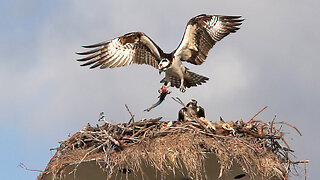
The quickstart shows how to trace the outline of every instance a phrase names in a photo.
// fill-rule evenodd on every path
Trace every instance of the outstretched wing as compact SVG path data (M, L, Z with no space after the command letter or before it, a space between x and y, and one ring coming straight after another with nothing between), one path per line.
M186 27L183 38L180 44L176 50L173 56L180 56L182 61L186 61L196 65L202 64L205 60L207 56L209 51L215 44L215 43L219 41L231 33L235 33L239 28L242 23L241 23L244 19L241 18L241 16L230 16L210 15L202 14L190 19Z
M163 51L148 37L144 33L140 32L132 32L116 38L112 40L92 45L84 46L82 47L87 48L95 48L89 51L78 53L76 54L82 55L86 55L88 56L77 60L80 61L87 61L80 66L86 66L91 65L90 69L91 68L95 68L99 66L102 69L109 67L110 68L125 66L132 64L145 64L150 65L157 68L162 56L163 56Z

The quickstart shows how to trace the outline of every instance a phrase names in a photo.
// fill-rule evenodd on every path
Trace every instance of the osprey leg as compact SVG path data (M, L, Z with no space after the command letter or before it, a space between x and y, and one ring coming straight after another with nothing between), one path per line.
M187 90L186 89L184 85L184 78L181 79L180 88L179 88L182 93L183 93Z

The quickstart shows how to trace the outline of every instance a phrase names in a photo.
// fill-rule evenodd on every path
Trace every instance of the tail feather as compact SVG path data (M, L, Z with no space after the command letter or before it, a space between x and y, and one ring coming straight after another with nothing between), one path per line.
M185 87L189 87L188 88L193 86L202 85L202 83L207 83L205 82L209 80L209 78L195 73L188 70L186 71L185 84L184 82Z
M184 79L184 85L187 89L188 88L195 86L201 85L207 81L209 80L209 78L195 73L188 70L186 71L186 75ZM171 83L172 88L173 87L180 88L181 81L179 77L172 76L168 78ZM168 83L166 78L164 78L159 82L167 84Z

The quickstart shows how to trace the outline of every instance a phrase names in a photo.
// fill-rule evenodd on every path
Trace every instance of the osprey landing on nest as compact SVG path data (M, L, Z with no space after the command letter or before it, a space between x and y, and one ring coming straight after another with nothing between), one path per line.
M92 50L76 54L88 56L77 60L86 62L80 66L86 66L91 65L91 68L101 67L100 69L126 66L132 64L145 64L150 65L159 70L159 73L165 72L165 77L160 82L165 84L168 87L172 86L178 88L183 92L189 87L200 85L210 79L203 76L192 72L182 64L182 60L195 65L201 65L205 60L209 51L215 44L226 36L237 31L243 20L240 16L233 16L211 15L202 14L190 19L186 27L182 40L177 48L170 53L164 53L147 35L142 32L135 32L129 33L111 40L92 45L82 46L85 48L92 48Z

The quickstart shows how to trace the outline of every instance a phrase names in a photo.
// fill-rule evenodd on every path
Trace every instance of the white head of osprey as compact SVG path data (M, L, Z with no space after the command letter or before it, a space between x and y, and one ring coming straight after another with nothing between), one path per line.
M160 75L162 72L167 70L171 64L171 60L170 62L169 60L165 58L161 60L159 64L159 71Z

